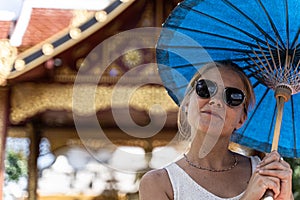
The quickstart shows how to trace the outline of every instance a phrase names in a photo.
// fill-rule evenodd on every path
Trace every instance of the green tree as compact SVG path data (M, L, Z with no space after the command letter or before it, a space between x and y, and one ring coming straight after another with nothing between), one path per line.
M21 178L20 177L28 175L27 174L27 164L26 159L23 152L17 152L12 150L8 150L6 154L5 166L5 170L7 181L17 181Z
M293 191L295 200L300 200L300 159L288 159L287 157L286 161L290 164L292 169L293 169Z

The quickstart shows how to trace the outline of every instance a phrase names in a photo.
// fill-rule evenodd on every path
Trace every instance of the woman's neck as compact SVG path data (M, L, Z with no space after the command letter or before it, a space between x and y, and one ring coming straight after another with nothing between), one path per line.
M233 157L232 153L228 149L229 142L229 138L221 135L217 138L215 135L211 134L205 134L197 133L194 137L191 147L187 155L188 155L189 159L194 161L195 162L206 164L206 166L209 166L213 168L220 168L225 165L228 164L228 160L230 162L232 157Z

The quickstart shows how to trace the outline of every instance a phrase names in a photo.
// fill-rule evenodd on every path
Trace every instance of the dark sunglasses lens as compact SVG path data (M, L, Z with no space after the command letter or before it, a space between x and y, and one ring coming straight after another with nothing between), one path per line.
M226 103L230 106L237 106L243 103L245 97L244 93L240 90L236 88L226 88L225 93L225 99Z
M196 93L197 93L199 97L204 98L209 98L215 94L217 89L216 84L213 82L209 80L201 79L202 80L198 80L196 84Z

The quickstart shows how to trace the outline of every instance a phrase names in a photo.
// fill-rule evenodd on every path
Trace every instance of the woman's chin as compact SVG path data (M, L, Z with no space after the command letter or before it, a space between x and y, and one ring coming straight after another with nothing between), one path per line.
M211 134L218 136L221 134L224 126L224 123L212 123L212 122L208 124L200 124L198 125L196 131L197 129L197 132L208 134L213 135Z

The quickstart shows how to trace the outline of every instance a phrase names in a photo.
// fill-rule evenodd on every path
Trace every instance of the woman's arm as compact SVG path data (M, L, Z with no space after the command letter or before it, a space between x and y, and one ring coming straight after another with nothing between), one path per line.
M170 197L170 188L172 192L172 189L167 173L164 169L159 169L161 170L156 170L148 172L142 177L139 188L139 192L140 200L151 200L156 199L163 200L167 200L174 199Z

